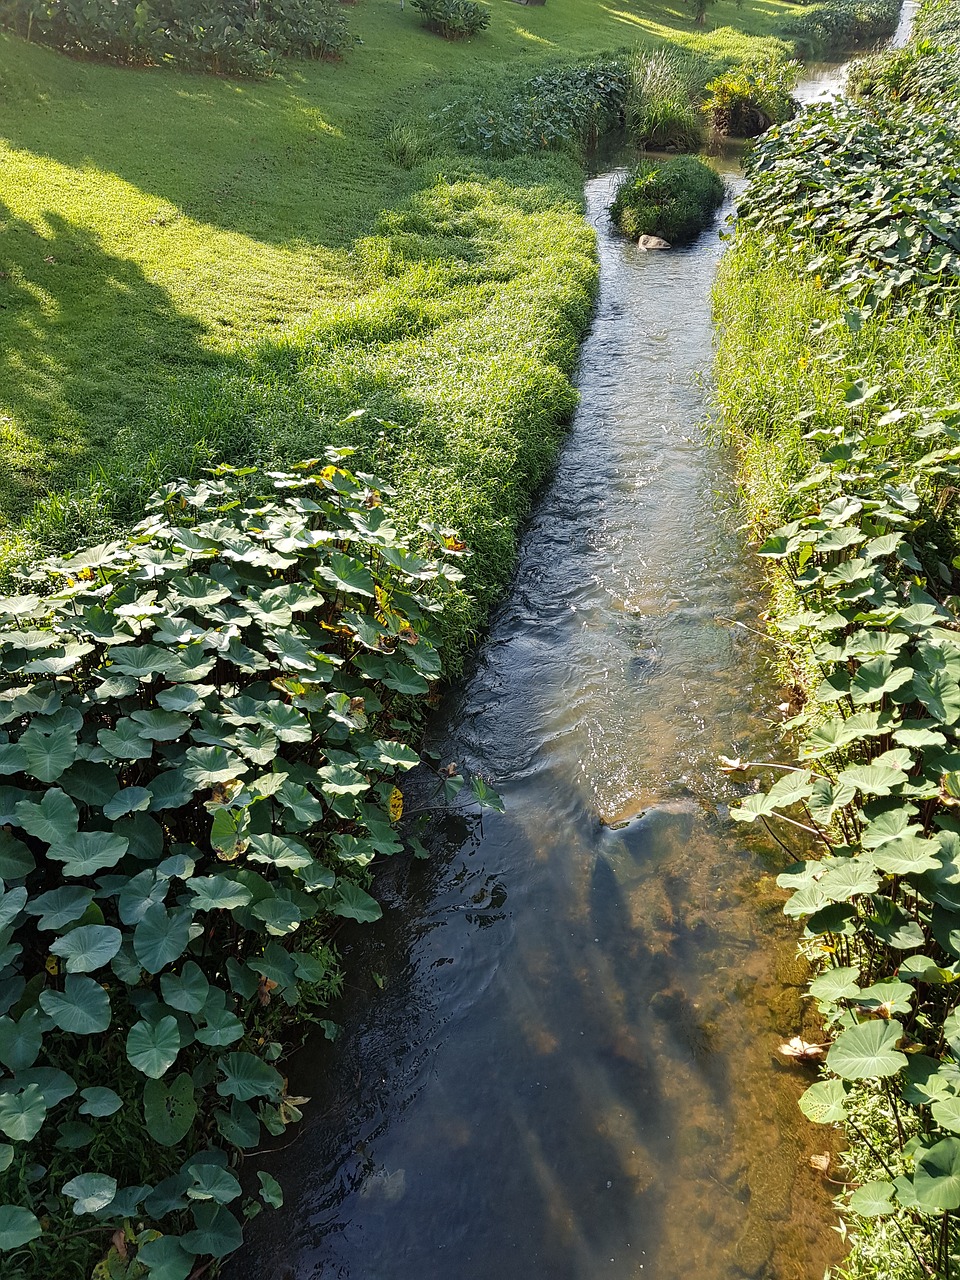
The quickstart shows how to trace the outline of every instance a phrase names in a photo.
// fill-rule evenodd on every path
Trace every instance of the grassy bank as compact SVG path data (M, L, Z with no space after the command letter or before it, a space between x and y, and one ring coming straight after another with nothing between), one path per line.
M852 1279L949 1275L960 1245L954 1223L960 1190L946 1184L960 1151L955 1117L960 1061L955 985L960 977L960 934L952 932L960 903L952 888L957 842L958 603L956 506L960 380L956 323L960 262L952 236L958 213L958 27L944 0L927 0L909 50L883 55L855 76L852 102L816 108L764 140L754 161L734 250L723 261L716 291L718 396L726 429L739 452L744 498L774 588L771 626L802 710L793 722L796 757L760 774L763 791L747 798L735 818L803 825L813 848L780 878L791 895L786 911L804 924L803 948L822 968L809 990L825 1021L821 1044L792 1047L806 1063L826 1062L801 1104L811 1120L845 1126L850 1147L840 1207L853 1247L839 1274Z
M0 97L3 107L0 441L7 464L0 475L1 563L9 564L37 545L63 549L135 519L152 484L216 456L269 463L315 453L329 440L354 439L400 487L408 511L457 524L477 551L468 582L480 605L461 608L452 627L462 643L509 572L517 524L553 455L574 399L568 382L596 284L591 238L580 217L581 170L571 157L540 155L515 165L459 155L431 114L451 102L474 103L545 63L666 39L728 62L781 24L790 7L775 0L719 0L710 13L717 30L700 34L680 7L636 0L617 8L559 0L533 10L494 0L490 29L475 40L450 44L420 29L414 14L387 0L367 0L349 14L357 45L337 64L291 64L286 76L263 81L237 81L75 62L8 36L0 37ZM396 125L413 129L417 144L409 154L385 144ZM340 427L341 418L360 408L367 414Z

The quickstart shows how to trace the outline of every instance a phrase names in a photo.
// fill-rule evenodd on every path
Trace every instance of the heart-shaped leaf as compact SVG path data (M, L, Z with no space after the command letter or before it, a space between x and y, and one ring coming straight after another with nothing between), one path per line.
M65 978L63 993L51 988L40 992L39 1001L42 1009L60 1029L75 1034L89 1035L105 1031L110 1026L111 1012L108 995L97 983L88 977L69 975Z
M168 1085L161 1079L151 1079L145 1084L143 1098L145 1123L150 1136L162 1145L171 1146L180 1142L191 1129L197 1114L197 1107L193 1083L189 1074L184 1072L180 1074Z
M877 1020L860 1024L843 1031L828 1051L826 1062L828 1067L842 1078L850 1080L880 1078L895 1075L907 1062L906 1056L895 1047L904 1033L900 1022Z
M122 938L120 930L108 925L81 925L54 941L50 948L51 953L65 958L67 973L82 973L91 972L109 963L120 949Z
M181 1046L181 1039L176 1018L168 1015L152 1023L142 1018L130 1028L126 1040L126 1052L128 1060L139 1071L152 1079L159 1079L175 1061Z

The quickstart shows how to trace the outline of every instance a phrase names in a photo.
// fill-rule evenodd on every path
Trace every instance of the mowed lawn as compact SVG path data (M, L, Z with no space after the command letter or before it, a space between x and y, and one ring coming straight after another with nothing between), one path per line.
M339 414L371 406L409 432L402 439L369 419L349 429L379 453L395 454L391 472L423 497L424 510L487 531L498 486L517 486L515 511L508 500L489 554L509 557L513 526L557 445L556 420L572 406L567 383L593 294L592 241L578 214L580 171L570 159L550 157L497 166L436 153L410 171L389 161L383 141L395 122L420 121L471 85L549 60L667 40L747 50L740 33L774 32L792 6L770 0L719 0L710 10L711 35L700 36L683 6L651 0L550 0L540 8L493 0L491 28L471 42L448 43L420 28L416 11L396 0L362 0L347 12L356 43L339 63L291 63L284 77L245 81L78 62L0 34L0 517L8 562L25 523L62 543L101 531L97 526L134 515L145 484L211 454L286 458L322 444ZM447 500L465 475L485 491L480 515L463 495Z

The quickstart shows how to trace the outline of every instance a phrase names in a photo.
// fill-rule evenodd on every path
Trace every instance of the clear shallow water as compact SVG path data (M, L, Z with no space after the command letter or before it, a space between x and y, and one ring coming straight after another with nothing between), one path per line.
M728 794L716 762L719 752L756 757L773 745L759 714L777 704L752 631L762 604L754 568L729 505L735 486L731 464L702 429L712 339L709 295L722 242L711 232L690 249L645 254L611 233L605 212L616 180L610 173L588 184L589 215L599 231L603 291L578 378L583 399L558 468L524 535L516 579L466 682L450 696L434 731L444 755L491 775L506 800L506 815L447 821L434 861L389 867L377 888L386 905L385 922L357 935L351 968L378 974L347 996L337 1045L313 1040L299 1056L291 1087L313 1097L302 1132L268 1163L285 1188L286 1207L254 1221L230 1280L269 1276L355 1280L728 1280L819 1280L834 1248L828 1196L809 1166L811 1133L795 1105L806 1079L777 1060L776 1044L803 1026L793 935L763 874L767 854L723 816Z
M843 96L850 62L838 63L808 64L804 70L804 78L793 95L805 106L834 99ZM911 33L918 5L918 0L905 0L900 12L897 28L887 44L892 48L901 48L906 44Z

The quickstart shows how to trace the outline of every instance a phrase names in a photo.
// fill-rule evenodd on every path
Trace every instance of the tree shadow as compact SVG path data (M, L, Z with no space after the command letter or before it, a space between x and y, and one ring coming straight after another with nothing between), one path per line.
M134 262L106 253L96 235L49 210L34 223L18 218L0 203L0 383L4 388L0 434L5 466L0 470L0 523L16 521L42 494L66 487L110 449L119 425L135 422L146 404L168 396L172 374L210 361L201 346L202 326L176 309L165 290L148 280Z

